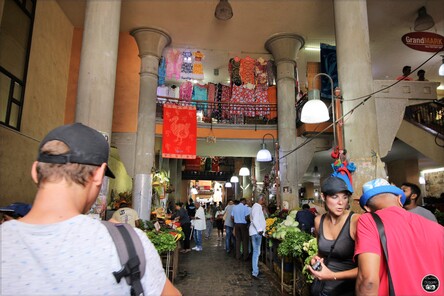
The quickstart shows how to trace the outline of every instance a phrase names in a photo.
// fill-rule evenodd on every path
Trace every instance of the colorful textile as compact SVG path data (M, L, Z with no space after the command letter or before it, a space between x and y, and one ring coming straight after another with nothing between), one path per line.
M258 116L265 116L270 114L270 109L267 89L264 89L260 87L256 88L254 93L255 105L255 115Z
M231 98L231 90L230 86L220 84L221 94L221 102L227 104L222 104L222 116L224 119L228 119L230 116L230 110L229 105ZM219 83L218 86L219 88Z
M229 67L230 79L232 83L233 84L238 86L242 85L242 82L240 74L240 61L241 61L239 57L236 57L229 60Z
M266 62L263 58L258 58L255 64L254 72L255 76L255 80L256 88L260 88L263 90L267 90L268 86L267 64L267 60Z
M172 104L165 104L163 108L164 115L163 126L162 153L162 157L167 158L192 159L196 158L197 134L197 127L196 110L194 106L180 106Z
M239 71L243 85L247 88L252 89L255 87L255 65L256 61L252 58L248 56L245 58L241 59L240 64L240 71Z
M191 51L187 50L186 50L182 52L182 58L181 73L180 77L183 79L190 79L192 78L193 68L192 54Z
M181 52L180 51L175 49L170 49L167 54L166 69L166 75L169 79L176 78L176 79L180 79L181 66L182 66Z
M207 98L209 103L208 113L208 117L212 117L212 112L213 114L216 110L217 112L217 107L215 103L216 95L216 85L213 83L208 83L208 89Z
M230 113L235 115L254 116L254 106L253 108L254 100L254 90L246 88L242 86L233 85L232 90L231 104L231 108Z
M193 98L192 96L193 101L192 105L197 105L197 110L203 110L203 112L206 116L207 110L207 106L208 104L206 103L207 99L207 85L194 84L193 89ZM194 102L194 101L198 101L199 102Z
M204 54L199 51L193 52L194 60L192 72L193 76L192 74L193 79L199 80L203 80L204 78L204 74L203 70L202 59L204 58Z
M193 86L191 82L190 81L186 81L180 85L179 94L180 98L183 100L187 101L191 101L193 92Z
M269 104L272 104L269 106L273 108L272 109L268 117L270 119L276 118L277 116L277 90L276 86L269 86L269 88L267 90L267 95Z
M160 59L160 61L158 69L158 86L164 85L165 84L166 68L166 61L165 57L162 56Z

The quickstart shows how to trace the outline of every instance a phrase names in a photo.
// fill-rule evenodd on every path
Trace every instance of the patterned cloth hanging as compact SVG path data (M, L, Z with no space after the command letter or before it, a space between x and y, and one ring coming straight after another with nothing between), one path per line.
M170 79L174 78L176 79L180 79L181 67L182 66L181 51L176 49L172 49L167 52L166 68L166 76Z
M158 86L161 86L165 84L166 68L166 61L165 57L162 56L160 59L159 63L158 72Z
M202 61L204 57L204 54L199 51L195 51L197 52L193 52L194 59L193 66L192 75L193 73L192 78L198 80L202 80L204 79L204 75Z
M193 67L192 54L190 50L184 50L182 53L182 60L181 73L180 77L183 79L192 79Z

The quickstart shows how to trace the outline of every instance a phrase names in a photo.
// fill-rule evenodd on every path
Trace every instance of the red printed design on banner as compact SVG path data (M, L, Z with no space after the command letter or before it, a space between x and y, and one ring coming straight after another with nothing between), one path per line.
M162 157L167 158L190 159L196 159L197 134L197 127L196 108L193 106L181 106L170 104L165 104L163 107L163 127L162 150Z

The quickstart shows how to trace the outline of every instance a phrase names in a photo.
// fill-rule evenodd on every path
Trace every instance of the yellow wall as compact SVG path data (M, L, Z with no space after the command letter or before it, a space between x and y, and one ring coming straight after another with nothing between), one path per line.
M21 132L15 132L0 126L0 205L6 205L15 201L19 201L31 203L35 193L35 185L31 182L30 168L37 155L38 143L49 130L64 123L64 114L73 27L59 7L56 1L51 0L37 2L32 42L22 118Z

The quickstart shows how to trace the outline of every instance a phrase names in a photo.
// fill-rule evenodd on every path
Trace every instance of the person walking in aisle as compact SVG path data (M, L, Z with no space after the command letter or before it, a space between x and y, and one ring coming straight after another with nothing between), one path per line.
M389 283L388 272L391 276L391 281L395 295L444 295L444 289L443 284L444 278L443 260L444 256L444 227L421 216L410 212L402 208L406 198L404 192L399 188L390 184L384 179L375 179L364 184L359 202L361 207L368 213L363 214L358 221L355 254L355 259L358 263L358 274L356 286L357 295L389 295ZM385 235L385 243L381 240L377 225L371 213L377 214L382 222ZM381 244L385 245L388 254L386 259Z
M225 212L222 208L222 207L223 206L219 205L215 214L216 224L218 237L218 241L222 240L224 237L224 223L223 219Z
M105 225L86 215L94 204L100 191L105 176L115 178L108 166L109 146L104 136L99 132L80 123L75 123L56 128L48 133L39 145L37 161L33 163L31 172L32 180L37 184L37 191L31 211L20 220L14 220L3 223L0 227L2 264L1 262L0 295L130 295L130 287L125 280L117 282L113 272L123 269L115 244ZM141 282L145 295L180 295L179 291L175 288L166 276L158 252L142 230L134 228L143 246L147 264Z
M206 229L206 225L205 214L204 209L198 201L195 205L196 207L196 212L194 218L194 238L196 246L191 249L197 251L201 251L203 250L202 245L202 232Z
M233 206L234 208L234 202L230 199L229 201L228 199L228 204L225 209L224 219L225 233L226 237L225 238L225 250L227 254L231 252L232 248L235 244L235 238L233 234L234 227L234 223L231 217Z
M252 259L252 277L255 279L259 279L259 270L258 263L261 250L262 236L263 236L266 225L265 217L261 206L265 203L265 196L262 194L260 194L257 199L257 202L253 206L251 210L250 219L249 234L251 238L253 252Z
M191 223L191 222L186 209L183 207L183 203L178 201L175 205L175 213L172 214L171 219L179 220L178 221L184 233L183 247L181 251L179 252L183 253L191 252L190 245Z
M212 229L213 231L214 215L214 209L212 205L208 204L205 207L205 213L206 225L205 238L208 239L211 237Z
M402 184L401 188L406 196L406 200L404 204L404 208L410 212L420 215L432 221L437 222L436 216L430 211L422 207L417 205L418 200L419 200L421 195L421 191L420 188L415 184L406 182Z
M357 274L357 265L353 260L357 222L360 215L356 214L347 210L349 206L349 200L353 192L353 190L346 174L339 177L330 176L321 183L321 197L325 204L326 213L315 218L315 232L318 242L318 254L311 259L311 266L319 262L322 268L314 270L310 265L307 267L315 279L315 281L312 286L312 295L355 295L355 282ZM346 178L347 182L342 178Z
M233 207L231 215L234 222L234 227L236 242L236 259L241 260L241 244L242 248L243 260L247 261L249 256L248 247L249 239L247 221L248 217L250 214L249 208L245 205L246 203L246 199L241 197L239 204Z

